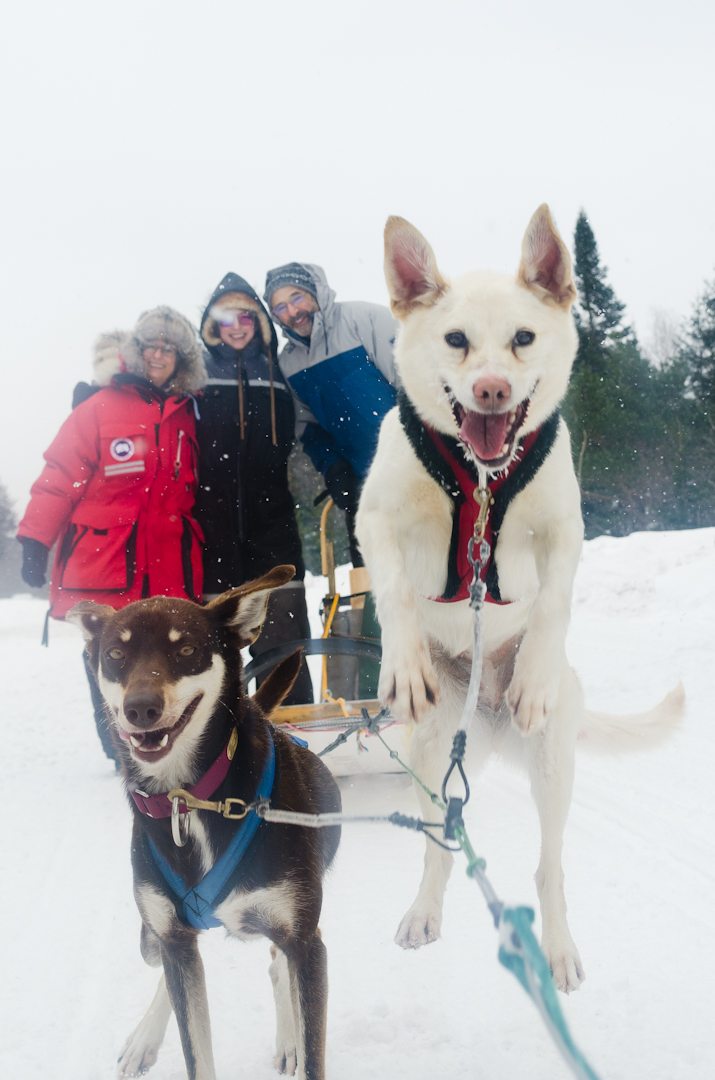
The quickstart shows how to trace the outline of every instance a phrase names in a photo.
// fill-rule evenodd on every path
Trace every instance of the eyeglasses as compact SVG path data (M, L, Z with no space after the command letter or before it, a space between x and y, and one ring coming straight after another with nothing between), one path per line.
M227 310L225 309L214 315L219 325L226 328L232 326L237 322L243 326L253 325L254 320L254 316L252 312L244 310Z
M160 343L158 344L148 344L143 347L143 352L155 354L159 352L164 356L175 356L177 352L176 346L166 343Z
M297 291L289 298L288 302L279 304L272 309L272 314L279 318L283 318L287 312L288 305L296 307L302 308L309 304L309 299L304 292Z

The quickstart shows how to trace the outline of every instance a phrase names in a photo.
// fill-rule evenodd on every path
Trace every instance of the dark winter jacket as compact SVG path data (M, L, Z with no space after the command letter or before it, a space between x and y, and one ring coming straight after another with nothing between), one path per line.
M297 397L305 408L297 417L305 425L301 432L301 440L314 465L323 475L342 458L348 461L357 475L364 479L374 456L380 426L384 415L395 405L397 377L393 359L393 346L398 325L388 309L380 305L357 302L337 303L321 267L311 264L299 264L314 281L319 311L315 314L310 340L282 327L288 342L280 355L280 367Z
M200 450L200 482L195 511L206 536L204 591L217 593L257 576L278 564L294 563L298 580L304 577L301 544L288 484L287 461L294 441L295 419L292 397L276 363L277 344L275 332L266 311L251 286L236 274L228 273L213 294L201 319L201 333L210 355L207 362L208 379L196 432ZM221 306L236 303L255 314L255 337L240 353L221 341L216 321L211 312L217 303Z

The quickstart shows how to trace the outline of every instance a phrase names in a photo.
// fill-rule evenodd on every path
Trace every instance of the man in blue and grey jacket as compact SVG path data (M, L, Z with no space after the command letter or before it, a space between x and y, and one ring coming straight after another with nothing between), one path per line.
M338 506L345 511L353 566L363 565L354 536L354 521L361 485L372 461L383 416L395 405L397 377L393 359L393 347L398 324L386 307L363 302L336 303L334 291L328 287L324 272L318 265L293 262L268 272L264 297L275 320L279 323L288 342L279 357L280 367L300 404L297 417L300 439L314 466L323 474L328 492Z

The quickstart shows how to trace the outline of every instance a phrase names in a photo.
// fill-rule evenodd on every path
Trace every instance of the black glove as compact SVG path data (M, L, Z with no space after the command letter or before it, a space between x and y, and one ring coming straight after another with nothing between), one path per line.
M328 492L335 503L342 510L354 513L357 509L362 482L360 477L355 472L350 464L344 459L339 459L330 466L324 475L325 482Z
M23 546L23 563L21 571L21 575L26 584L34 588L38 588L45 584L49 548L34 538L26 537L20 537L20 541Z

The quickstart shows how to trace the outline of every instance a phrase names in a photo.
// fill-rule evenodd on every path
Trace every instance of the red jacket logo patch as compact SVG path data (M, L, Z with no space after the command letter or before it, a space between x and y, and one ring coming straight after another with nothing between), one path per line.
M123 462L134 456L135 448L133 441L129 438L123 438L115 438L110 445L110 452L112 456L116 461Z

